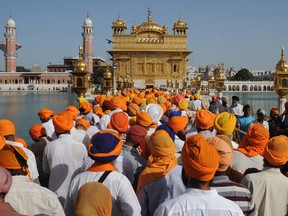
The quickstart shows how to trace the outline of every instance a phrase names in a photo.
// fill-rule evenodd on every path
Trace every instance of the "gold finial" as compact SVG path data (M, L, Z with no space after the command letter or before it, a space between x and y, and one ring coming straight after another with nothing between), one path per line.
M151 10L149 6L148 8L148 20L152 20L151 14Z
M79 47L79 56L77 62L76 60L75 69L73 70L78 71L86 71L86 65L84 60L83 59L83 47L81 44Z
M284 54L285 56L284 51L284 47L282 47L281 54L281 61L285 61Z

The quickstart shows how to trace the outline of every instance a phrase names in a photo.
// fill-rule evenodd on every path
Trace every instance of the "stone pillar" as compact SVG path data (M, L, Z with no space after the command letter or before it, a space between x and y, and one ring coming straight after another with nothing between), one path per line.
M279 97L278 98L278 106L280 114L282 114L285 110L285 106L284 106L287 100L286 101L286 97L281 97L283 98Z

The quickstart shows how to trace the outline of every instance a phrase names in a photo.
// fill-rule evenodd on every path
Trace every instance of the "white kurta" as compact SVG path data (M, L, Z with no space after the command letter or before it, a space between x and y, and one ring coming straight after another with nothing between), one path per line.
M56 193L63 206L64 204L68 190L71 179L79 173L83 171L84 161L87 157L88 153L86 148L83 144L72 139L71 134L61 134L57 139L47 144L44 150L43 157L43 171L46 173L50 173L49 184L49 189Z
M188 188L184 194L178 197L161 204L157 209L154 214L154 216L164 216L170 215L168 216L177 215L194 215L225 216L238 216L243 215L243 213L239 206L235 203L221 196L214 190L201 190L192 188Z
M63 216L65 215L62 207L55 193L54 193L46 188L39 185L30 181L28 176L12 176L12 185L9 191L5 198L5 201L10 203L13 208L19 213L25 215L44 215Z
M118 172L112 171L106 178L103 183L110 191L112 195L112 215L119 216L119 215L136 216L140 215L141 208L135 193L129 181L125 176ZM103 173L104 172L85 172L76 176L72 181L69 190L64 209L67 216L75 215L73 212L79 190L81 186L88 182L98 182Z
M42 123L42 125L46 130L46 132L47 136L48 136L54 140L56 138L54 124L53 126L53 121L51 118L49 121Z
M76 141L83 143L86 147L88 150L88 143L90 139L90 138L87 132L81 129L76 129L76 131L74 133L72 138Z
M257 210L259 215L264 216L279 215L286 215L288 210L287 206L288 200L288 178L283 175L278 168L265 167L262 172L250 174L246 175L242 180L241 183L247 187L253 195L253 199L256 205Z

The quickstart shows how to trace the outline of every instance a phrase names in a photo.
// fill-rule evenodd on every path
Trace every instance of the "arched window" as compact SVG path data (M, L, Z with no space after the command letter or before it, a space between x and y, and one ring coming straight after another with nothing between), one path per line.
M76 87L82 87L82 82L83 84L82 79L83 78L78 77L77 79L77 83Z

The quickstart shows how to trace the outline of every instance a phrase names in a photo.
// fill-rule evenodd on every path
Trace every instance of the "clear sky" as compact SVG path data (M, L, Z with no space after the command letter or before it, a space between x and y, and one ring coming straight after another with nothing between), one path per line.
M0 0L0 41L4 40L5 24L11 14L17 25L17 40L23 47L18 50L17 65L29 68L36 64L45 69L50 61L53 64L63 64L63 57L78 56L78 47L82 42L82 26L88 12L94 27L94 55L109 60L109 55L106 51L112 49L112 45L107 43L105 39L112 39L111 24L120 15L126 22L130 34L132 23L138 25L147 20L147 8L150 7L152 12L152 20L162 26L167 24L169 33L172 33L173 24L182 16L182 20L188 22L188 50L193 51L189 58L188 65L197 67L212 64L224 63L226 68L234 67L238 69L245 67L251 70L274 70L276 64L280 58L282 46L288 50L288 1L284 0L153 0L55 0ZM0 71L5 69L3 51L0 60Z

